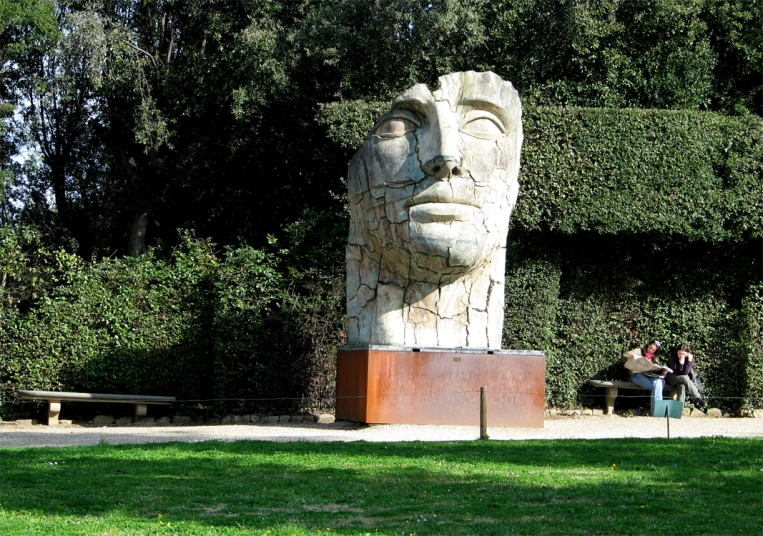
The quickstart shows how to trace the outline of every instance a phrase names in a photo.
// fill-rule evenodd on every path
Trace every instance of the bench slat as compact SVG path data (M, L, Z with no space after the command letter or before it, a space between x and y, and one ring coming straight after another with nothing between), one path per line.
M587 384L597 387L612 387L626 389L642 389L647 390L642 387L632 382L628 381L618 381L596 380L588 380ZM664 391L671 391L675 389L675 386L665 385L664 387Z
M64 392L42 391L18 390L18 394L23 398L28 399L59 400L58 401L66 400L69 401L90 402L127 403L140 404L149 404L168 405L176 401L175 397L138 395L107 394L95 393Z
M643 388L631 382L627 381L617 381L595 380L589 380L587 384L597 387L613 387L631 389L643 389Z

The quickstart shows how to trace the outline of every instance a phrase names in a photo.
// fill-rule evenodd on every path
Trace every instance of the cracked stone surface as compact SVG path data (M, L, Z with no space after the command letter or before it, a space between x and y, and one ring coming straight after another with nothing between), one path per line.
M348 185L351 214L349 241L346 252L348 337L349 345L376 344L426 346L500 348L503 320L506 242L510 216L518 194L518 175L522 140L521 103L512 85L491 72L463 72L440 77L437 91L418 83L392 101L390 110L379 119L349 165Z

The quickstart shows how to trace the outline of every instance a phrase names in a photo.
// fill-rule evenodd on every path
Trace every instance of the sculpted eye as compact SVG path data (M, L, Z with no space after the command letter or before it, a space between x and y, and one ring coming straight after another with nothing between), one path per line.
M416 126L411 121L400 118L392 118L385 121L377 127L376 134L385 137L400 137L411 131L415 130Z
M403 136L415 130L420 127L420 122L414 114L403 110L397 110L389 117L382 119L374 130L374 134L384 138L395 138Z
M485 111L477 111L467 114L461 122L460 129L463 133L479 138L493 140L501 138L505 134L505 129L501 121L494 115Z

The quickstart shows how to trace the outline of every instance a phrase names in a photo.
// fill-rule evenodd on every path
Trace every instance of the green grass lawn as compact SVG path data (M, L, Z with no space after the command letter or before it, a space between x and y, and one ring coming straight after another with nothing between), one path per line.
M269 535L333 533L338 534L436 535L453 534L623 534L760 535L763 530L763 440L754 439L706 438L682 439L426 443L298 443L245 442L51 448L0 449L0 535L255 534Z

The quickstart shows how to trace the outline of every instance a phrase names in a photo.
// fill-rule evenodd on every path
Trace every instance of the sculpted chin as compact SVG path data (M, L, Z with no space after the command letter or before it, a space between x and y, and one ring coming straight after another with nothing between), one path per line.
M347 289L348 345L381 344L385 345L500 348L503 322L505 250L511 212L519 193L517 180L522 139L521 105L514 87L493 73L464 72L440 77L438 90L430 91L424 84L415 85L394 100L389 111L379 118L350 164L348 182L351 217L349 243L347 247Z

